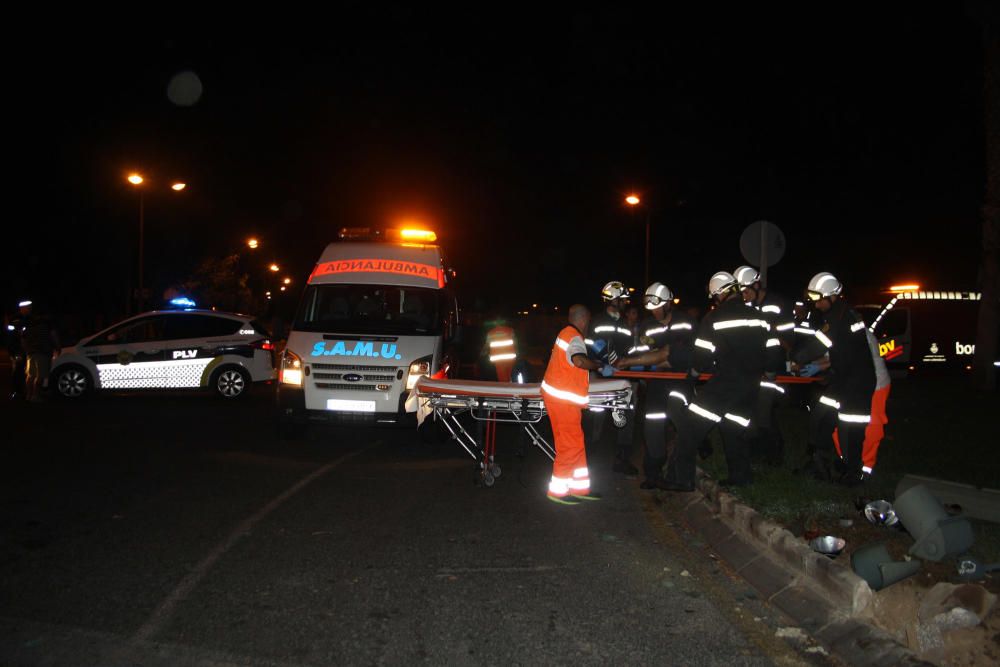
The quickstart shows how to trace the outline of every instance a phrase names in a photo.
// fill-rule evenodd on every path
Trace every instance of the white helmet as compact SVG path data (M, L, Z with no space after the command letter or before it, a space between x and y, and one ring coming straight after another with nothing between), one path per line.
M644 304L646 309L652 310L663 306L673 301L673 295L670 289L661 283L655 282L646 289L644 296Z
M749 287L760 280L760 275L758 271L752 267L747 265L743 265L736 269L733 274L741 287Z
M710 278L708 286L709 295L714 297L722 294L727 291L738 287L738 283L735 277L731 274L725 271L721 271L716 273Z
M605 301L610 301L621 298L627 298L628 291L624 284L618 281L610 281L603 286L601 293L602 299Z
M840 281L832 274L828 272L820 272L813 276L810 280L807 287L807 293L813 301L817 301L822 298L840 294L843 287Z

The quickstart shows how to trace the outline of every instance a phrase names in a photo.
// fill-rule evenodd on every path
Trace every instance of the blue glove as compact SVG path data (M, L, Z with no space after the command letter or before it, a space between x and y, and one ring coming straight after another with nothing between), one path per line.
M803 377L811 377L817 375L821 370L818 365L814 363L811 363L801 367L798 374Z
M592 345L592 348L596 355L602 353L607 346L606 340L602 339L595 339Z
M606 363L600 370L600 374L606 378L610 377L614 375L615 369L612 365Z

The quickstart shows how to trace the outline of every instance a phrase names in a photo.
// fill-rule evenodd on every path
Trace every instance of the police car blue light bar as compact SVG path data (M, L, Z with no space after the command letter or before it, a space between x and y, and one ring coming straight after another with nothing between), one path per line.
M195 307L196 303L188 297L176 297L178 298L171 299L169 303L174 306L179 307Z

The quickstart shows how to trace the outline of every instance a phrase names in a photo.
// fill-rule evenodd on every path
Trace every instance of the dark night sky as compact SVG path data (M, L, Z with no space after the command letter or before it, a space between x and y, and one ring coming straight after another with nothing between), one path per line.
M55 310L81 307L119 309L134 262L138 228L137 198L123 178L131 168L146 173L147 282L160 289L185 277L198 257L235 251L251 232L263 239L265 255L287 265L300 280L341 226L390 223L403 217L421 218L439 229L468 302L507 303L593 301L604 281L618 278L642 289L643 216L624 210L621 197L635 188L652 207L654 275L687 299L700 300L709 274L743 263L737 243L741 229L754 220L769 219L786 231L789 253L771 272L775 286L789 294L819 270L832 270L850 286L871 287L907 277L952 290L975 287L984 174L981 30L955 3L938 14L790 15L722 17L604 11L428 16L418 9L345 10L334 17L190 35L177 30L139 39L140 30L23 37L8 85L12 143L16 218L2 275L5 312L23 293L47 300ZM165 95L171 76L186 69L198 73L205 91L194 107L176 107ZM165 188L176 177L191 184L180 197Z

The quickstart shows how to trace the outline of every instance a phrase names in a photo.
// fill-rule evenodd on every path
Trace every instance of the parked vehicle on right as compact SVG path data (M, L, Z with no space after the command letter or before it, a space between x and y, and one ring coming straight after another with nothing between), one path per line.
M981 296L980 292L925 290L916 285L908 285L889 289L885 302L864 304L857 307L879 343L880 354L894 373L965 372L971 369L975 346L977 319Z

